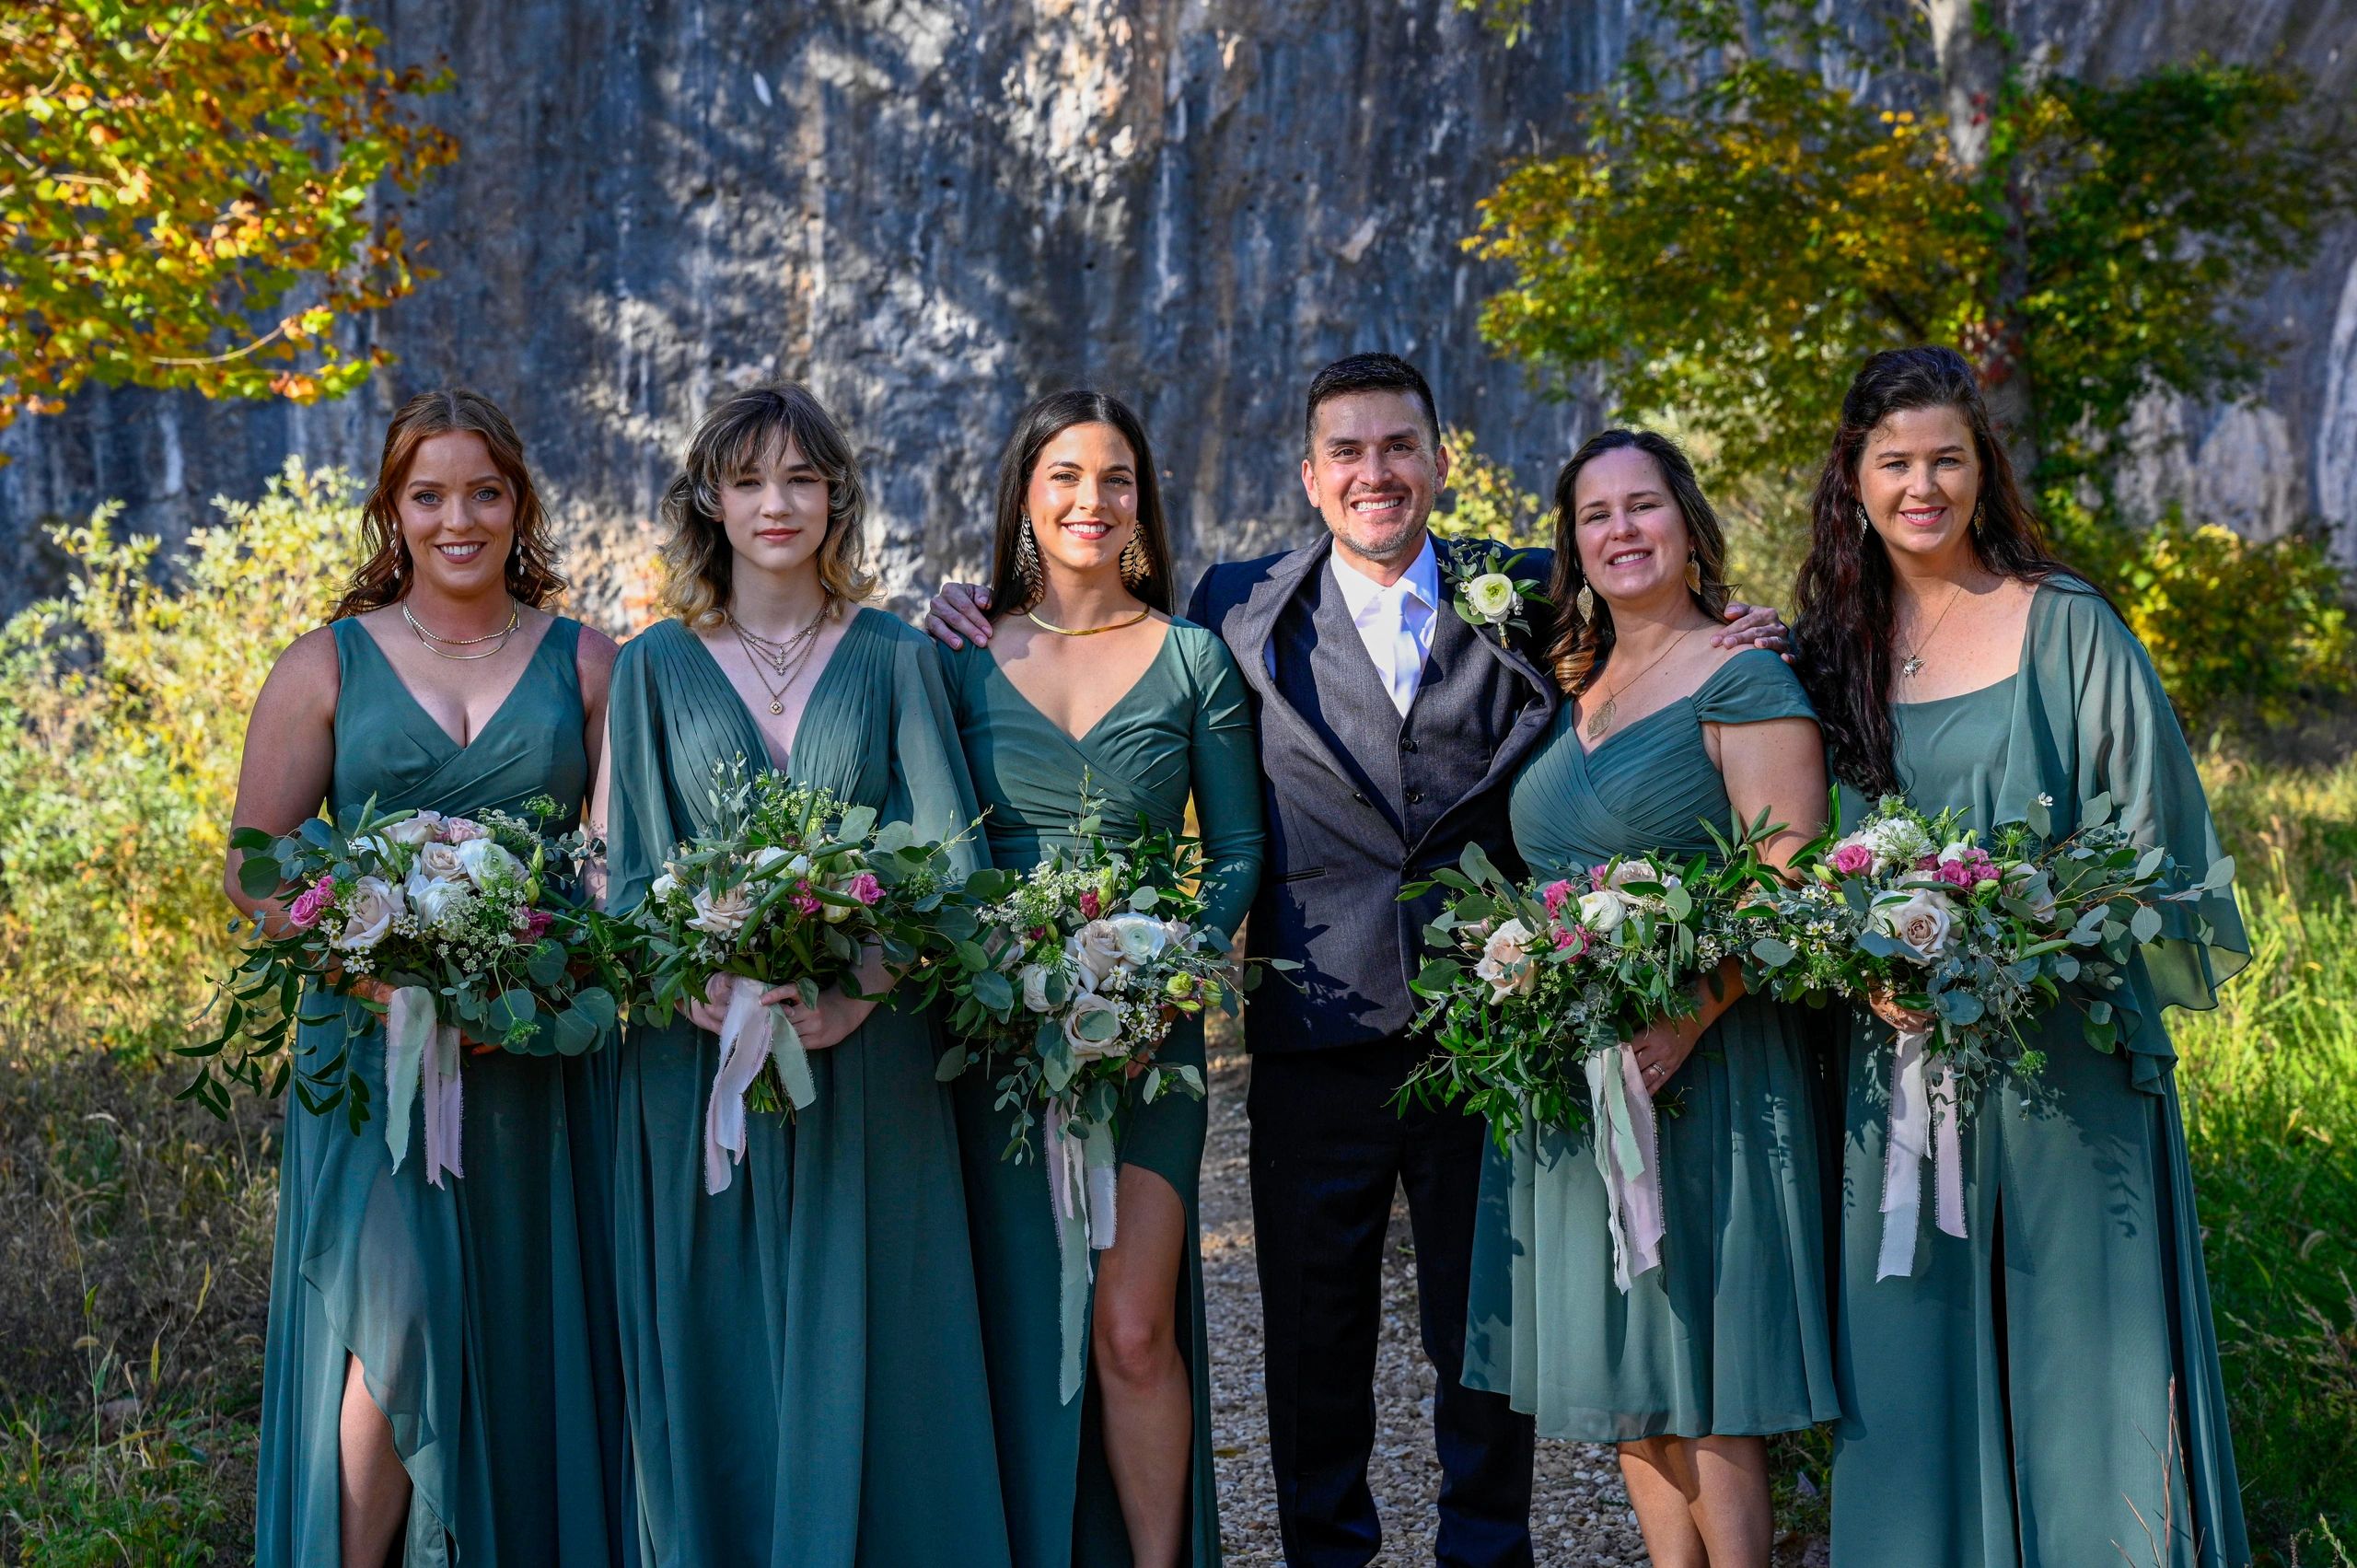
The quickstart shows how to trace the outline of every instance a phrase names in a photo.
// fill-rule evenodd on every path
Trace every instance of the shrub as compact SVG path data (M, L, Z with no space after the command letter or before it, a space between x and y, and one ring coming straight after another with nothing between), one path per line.
M87 526L53 530L74 574L67 592L15 615L0 632L0 1022L95 1031L109 1043L164 1043L203 1001L208 977L229 949L220 876L247 712L277 651L328 613L359 527L354 484L346 476L290 462L259 503L217 502L226 523L197 533L162 581L152 575L157 540L114 535L115 506L102 507Z

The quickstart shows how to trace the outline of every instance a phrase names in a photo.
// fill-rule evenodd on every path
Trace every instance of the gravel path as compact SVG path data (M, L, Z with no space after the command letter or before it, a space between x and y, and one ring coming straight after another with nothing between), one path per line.
M1244 1097L1248 1068L1240 1052L1212 1056L1211 1123L1202 1185L1202 1240L1213 1367L1214 1439L1225 1555L1235 1568L1282 1563L1260 1387L1261 1328L1252 1247ZM1405 1204L1395 1204L1385 1279L1386 1310L1377 1376L1378 1429L1370 1481L1386 1525L1385 1563L1430 1562L1439 1476L1429 1423L1434 1376L1418 1342L1413 1272ZM1532 1515L1539 1563L1573 1568L1642 1568L1646 1557L1610 1451L1603 1446L1540 1441Z

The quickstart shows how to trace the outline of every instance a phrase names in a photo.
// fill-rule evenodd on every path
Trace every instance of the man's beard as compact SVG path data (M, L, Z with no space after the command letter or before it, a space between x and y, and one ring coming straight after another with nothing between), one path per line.
M1338 541L1354 554L1368 561L1387 564L1411 554L1421 546L1430 514L1428 506L1411 522L1400 524L1395 532L1372 539L1353 527L1334 530Z

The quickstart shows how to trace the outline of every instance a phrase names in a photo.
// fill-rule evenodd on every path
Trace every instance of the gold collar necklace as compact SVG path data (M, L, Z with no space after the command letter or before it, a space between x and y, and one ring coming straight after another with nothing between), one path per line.
M1055 624L1045 620L1033 610L1025 610L1026 618L1041 630L1062 636L1071 637L1089 636L1134 625L1145 620L1153 612L1150 608L1142 608L1134 614L1125 619L1095 627L1074 629Z

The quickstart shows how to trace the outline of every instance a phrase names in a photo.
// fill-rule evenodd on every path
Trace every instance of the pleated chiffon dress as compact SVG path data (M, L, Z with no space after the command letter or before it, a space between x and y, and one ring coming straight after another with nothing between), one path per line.
M997 866L1027 868L1072 841L1084 785L1101 804L1106 833L1125 840L1142 817L1154 830L1181 832L1191 794L1203 845L1205 923L1233 935L1257 890L1264 837L1256 745L1245 689L1225 645L1205 629L1175 618L1150 668L1084 737L1071 738L1025 698L985 647L940 652ZM1009 1113L993 1108L994 1078L974 1068L955 1085L1007 1516L1018 1568L1118 1568L1132 1562L1126 1528L1102 1449L1094 1379L1068 1403L1060 1400L1059 1254L1042 1166L1003 1159ZM1220 1562L1199 1222L1200 1171L1208 1125L1208 1101L1166 1092L1152 1105L1133 1104L1116 1129L1119 1162L1161 1176L1185 1206L1187 1236L1175 1319L1194 1396L1188 1560L1202 1568ZM1156 1059L1203 1070L1206 1061L1202 1020L1180 1019Z
M1506 1149L1488 1144L1478 1205L1463 1382L1506 1396L1549 1437L1617 1443L1652 1436L1754 1435L1805 1428L1839 1413L1828 1318L1820 1167L1810 1069L1795 1009L1747 995L1724 1013L1655 1097L1666 1232L1659 1266L1637 1276L1625 1295L1616 1285L1606 1190L1596 1165L1591 1130L1524 1126ZM1731 804L1701 726L1815 717L1797 679L1775 654L1754 649L1733 656L1691 695L1637 719L1585 751L1568 703L1516 778L1509 800L1516 847L1535 877L1550 879L1640 854L1681 861L1713 848L1704 824L1729 831Z
M2107 1054L2085 1044L2078 1008L2058 1006L2028 1036L2049 1063L2028 1091L2010 1079L1980 1096L1961 1125L1967 1238L1951 1238L1922 1219L1911 1275L1877 1281L1891 1033L1863 1016L1851 1033L1836 1355L1847 1411L1836 1429L1831 1553L1840 1568L2065 1568L2119 1560L2204 1568L2249 1561L2165 1006L2214 1007L2217 987L2247 963L2249 945L2230 891L2201 900L2212 934L2200 937L2189 905L2163 904L2163 937L2129 965L2127 987L2107 994L2121 1015L2124 1046ZM2084 583L2057 576L2036 591L2016 675L1945 700L1895 704L1897 768L1911 803L1928 814L1959 807L1984 834L2048 796L2055 832L2070 832L2093 797L2108 793L2134 840L2165 848L2198 878L2222 853L2197 772L2149 657L2109 606ZM1875 805L1844 789L1842 819L1854 823Z
M405 1566L604 1563L614 1559L603 1501L615 1434L602 1429L592 1342L597 1308L575 1202L577 1085L585 1060L494 1051L463 1058L462 1176L427 1183L420 1117L399 1171L386 1143L383 1032L371 1013L351 1002L340 1020L300 1025L296 1046L316 1067L349 1048L352 1071L368 1084L375 1113L355 1136L341 1115L287 1111L264 1367L255 1561L268 1568L305 1568L340 1562L339 1423L349 1355L358 1357L413 1488L400 1560ZM576 660L577 622L551 622L510 695L470 743L460 747L415 701L369 633L354 619L332 623L340 667L330 814L348 822L372 796L378 810L429 809L454 816L522 807L540 795L576 813L588 778Z
M716 1038L680 1016L663 1029L633 1023L620 1054L614 1200L620 1323L645 1562L689 1568L993 1568L1009 1562L953 1112L935 1068L944 1047L934 1013L884 1001L846 1041L809 1055L818 1098L795 1117L749 1114L745 1157L721 1193L703 1191L704 1110L717 1063ZM936 840L969 830L977 812L929 641L880 610L860 609L812 687L784 771ZM763 736L713 656L684 624L666 620L624 645L613 677L610 807L610 908L634 908L677 843L710 828L714 765L741 757L756 769L768 760ZM970 844L957 854L960 877L979 863Z

